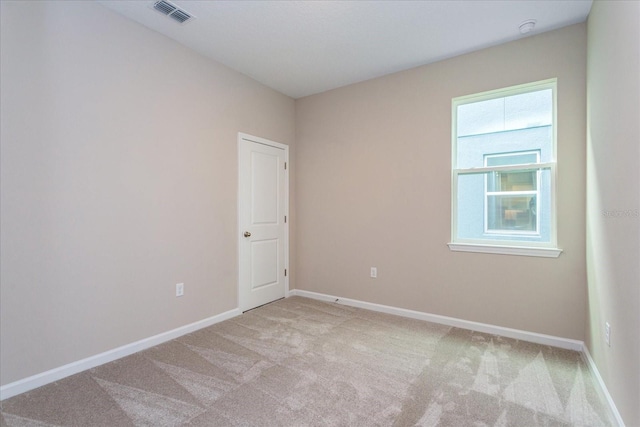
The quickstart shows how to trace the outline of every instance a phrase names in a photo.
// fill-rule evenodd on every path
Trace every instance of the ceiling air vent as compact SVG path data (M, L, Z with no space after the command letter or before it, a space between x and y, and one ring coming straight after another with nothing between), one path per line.
M158 11L166 15L168 15L178 9L177 8L177 7L168 2L162 0L154 3L153 7Z
M160 0L153 3L153 8L158 11L180 23L185 23L195 17L183 10L179 8L175 5L165 0Z
M177 10L170 14L168 15L172 18L180 23L184 23L185 22L191 18L191 15L190 15L182 10L178 9Z

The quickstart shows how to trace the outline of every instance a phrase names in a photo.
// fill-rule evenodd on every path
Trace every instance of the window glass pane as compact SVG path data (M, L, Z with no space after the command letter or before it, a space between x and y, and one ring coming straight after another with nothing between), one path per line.
M534 152L514 153L488 155L484 157L486 166L495 166L512 165L523 164L538 163L538 151Z
M550 126L552 122L552 89L543 90L459 105L457 111L457 133L458 137L490 133L544 126Z
M515 171L513 172L494 172L490 174L487 179L487 192L506 192L533 191L537 191L537 171Z
M484 231L484 213L485 197L484 190L486 174L470 174L466 175L459 175L458 180L457 203L457 231L458 237L468 239L482 239L486 233Z
M540 151L539 162L549 162L553 160L553 153L552 146L553 136L551 126L506 132L462 137L457 138L456 168L462 169L476 167L483 167L485 156L497 153L522 152Z
M504 98L505 106L505 113L504 118L505 126L505 130L522 129L543 126L548 126L552 124L552 108L553 104L552 97L552 89L548 89L539 91L510 96Z
M504 130L504 97L490 100L465 104L458 106L457 115L457 133L459 137L465 136L498 132Z
M537 232L537 201L535 195L520 195L516 196L494 195L487 196L487 232L496 231Z
M537 162L553 162L553 101L551 88L539 91L458 105L456 109L457 130L456 149L456 168L463 169L484 166L484 156L493 153L536 151L540 153Z
M473 240L479 241L486 240L550 242L551 238L551 169L544 169L539 172L539 192L531 194L525 194L514 192L510 194L492 194L485 192L485 179L487 183L496 175L490 172L485 173L459 174L457 181L456 239ZM523 176L528 176L528 181L538 183L538 179L531 178L536 172L514 172L508 174L519 174Z

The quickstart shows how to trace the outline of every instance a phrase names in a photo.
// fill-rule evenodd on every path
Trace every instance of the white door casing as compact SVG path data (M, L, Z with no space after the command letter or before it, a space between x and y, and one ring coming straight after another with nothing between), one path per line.
M239 309L245 311L286 296L288 292L288 210L288 146L275 142L245 134L239 132L238 137L239 167L239 191L238 196L239 222Z

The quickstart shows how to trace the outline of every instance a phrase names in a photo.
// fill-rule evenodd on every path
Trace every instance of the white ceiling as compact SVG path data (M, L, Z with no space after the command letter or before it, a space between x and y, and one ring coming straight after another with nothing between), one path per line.
M520 38L519 24L528 19L538 20L535 30L527 36L585 21L591 8L592 0L510 0L344 1L229 1L177 0L171 2L197 18L182 25L153 9L154 0L130 1L98 0L101 4L192 49L293 98L298 98L451 57Z

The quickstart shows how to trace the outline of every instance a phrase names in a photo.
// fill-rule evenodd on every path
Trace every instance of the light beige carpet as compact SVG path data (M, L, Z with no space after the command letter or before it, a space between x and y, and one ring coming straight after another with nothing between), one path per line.
M272 303L234 318L142 352L73 376L2 402L1 426L388 426L608 426L614 424L606 406L597 393L591 376L579 353L525 342L298 297Z

